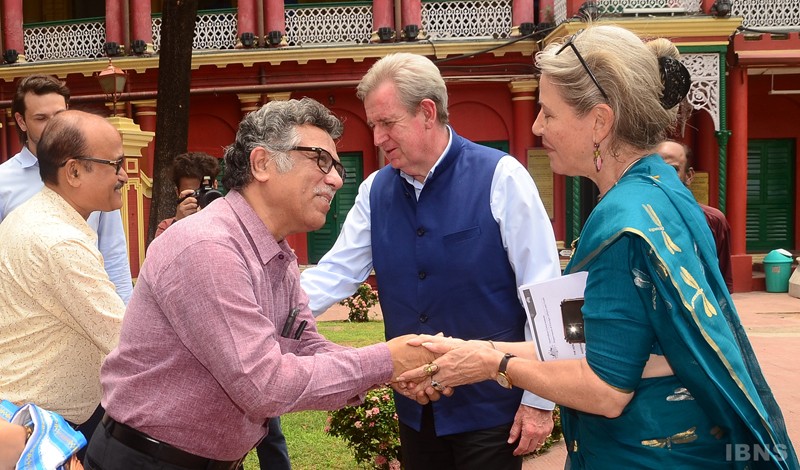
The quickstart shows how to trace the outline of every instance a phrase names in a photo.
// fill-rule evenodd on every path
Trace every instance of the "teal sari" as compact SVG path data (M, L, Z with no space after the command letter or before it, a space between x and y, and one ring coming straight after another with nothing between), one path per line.
M718 267L714 241L701 209L670 167L655 154L638 161L602 199L587 220L566 272L588 271L584 310L587 361L597 375L611 386L635 394L620 416L612 419L562 407L562 421L572 469L660 468L797 469L799 463L787 435L782 414L760 369ZM674 376L641 379L643 367L651 354L665 356L674 371Z

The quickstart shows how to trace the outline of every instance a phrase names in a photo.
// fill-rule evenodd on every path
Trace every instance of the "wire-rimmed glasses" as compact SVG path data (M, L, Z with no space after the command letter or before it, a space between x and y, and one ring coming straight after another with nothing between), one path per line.
M120 157L119 159L113 160L102 159L94 157L84 156L76 156L71 158L75 160L90 161L96 163L109 165L115 167L115 174L118 174L124 163L124 157ZM59 166L65 166L70 159L65 161Z

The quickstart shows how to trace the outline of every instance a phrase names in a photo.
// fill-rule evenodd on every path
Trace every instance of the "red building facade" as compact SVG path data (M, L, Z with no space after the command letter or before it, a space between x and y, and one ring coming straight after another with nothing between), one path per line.
M289 4L278 0L223 2L224 10L202 10L198 16L192 67L188 149L221 157L224 147L232 142L241 116L268 101L309 96L323 103L345 121L345 132L337 147L350 175L323 230L289 239L302 263L314 263L333 243L361 180L383 165L364 117L363 106L355 96L355 85L373 62L391 52L401 51L425 54L437 62L449 86L451 124L462 136L506 150L529 167L550 213L557 238L567 245L576 237L591 206L591 190L585 182L552 174L530 130L537 110L533 55L544 44L585 26L573 18L584 4L575 0L541 1L536 12L532 0L454 0L450 1L380 0L353 3ZM737 29L748 21L747 1L737 3L730 17L718 14L721 0L679 0L679 8L661 6L658 0L642 0L652 8L628 8L629 0L597 1L598 22L611 21L650 37L663 36L676 41L693 76L692 103L696 111L683 137L699 157L694 168L707 175L707 182L698 188L698 195L727 213L733 228L736 290L751 290L753 257L774 248L798 249L800 237L795 227L800 207L796 182L799 133L797 95L772 92L797 88L800 50L797 33L757 32ZM107 54L129 77L118 108L119 126L128 129L127 168L130 178L124 216L135 277L143 260L152 177L160 31L160 2L107 0L103 2L47 1L25 6L21 0L1 0L4 64L0 68L0 162L14 155L20 148L10 107L16 80L33 73L49 73L65 79L73 94L72 107L104 108L106 101L94 76L108 65ZM775 162L791 163L791 181L765 178L761 173ZM69 50L58 56L52 42L63 29L79 36ZM779 201L790 206L761 219L762 204ZM786 195L783 199L761 194L763 188ZM777 235L774 226L781 223L786 227Z

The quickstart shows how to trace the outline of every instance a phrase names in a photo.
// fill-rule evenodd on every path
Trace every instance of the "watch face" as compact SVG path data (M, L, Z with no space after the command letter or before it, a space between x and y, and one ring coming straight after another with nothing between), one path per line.
M499 373L496 380L503 387L508 389L512 388L512 385L508 377L505 373Z

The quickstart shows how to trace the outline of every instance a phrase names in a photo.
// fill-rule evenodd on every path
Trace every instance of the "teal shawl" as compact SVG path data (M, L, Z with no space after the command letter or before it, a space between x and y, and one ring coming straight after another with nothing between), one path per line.
M647 283L648 295L674 308L676 315L657 314L655 307L648 314L659 344L670 363L678 380L688 389L712 420L727 432L734 447L731 468L798 469L797 457L786 432L782 414L761 371L718 267L714 241L702 212L691 194L678 179L673 168L665 164L658 155L650 155L636 163L601 200L586 222L566 272L591 271L593 261L610 245L623 236L639 237L646 245L655 278ZM582 413L565 409L568 419L580 419ZM638 299L631 299L631 308L649 308ZM611 462L614 452L625 451L608 448L604 450ZM608 285L612 287L614 280L609 278ZM569 433L568 422L564 434Z

